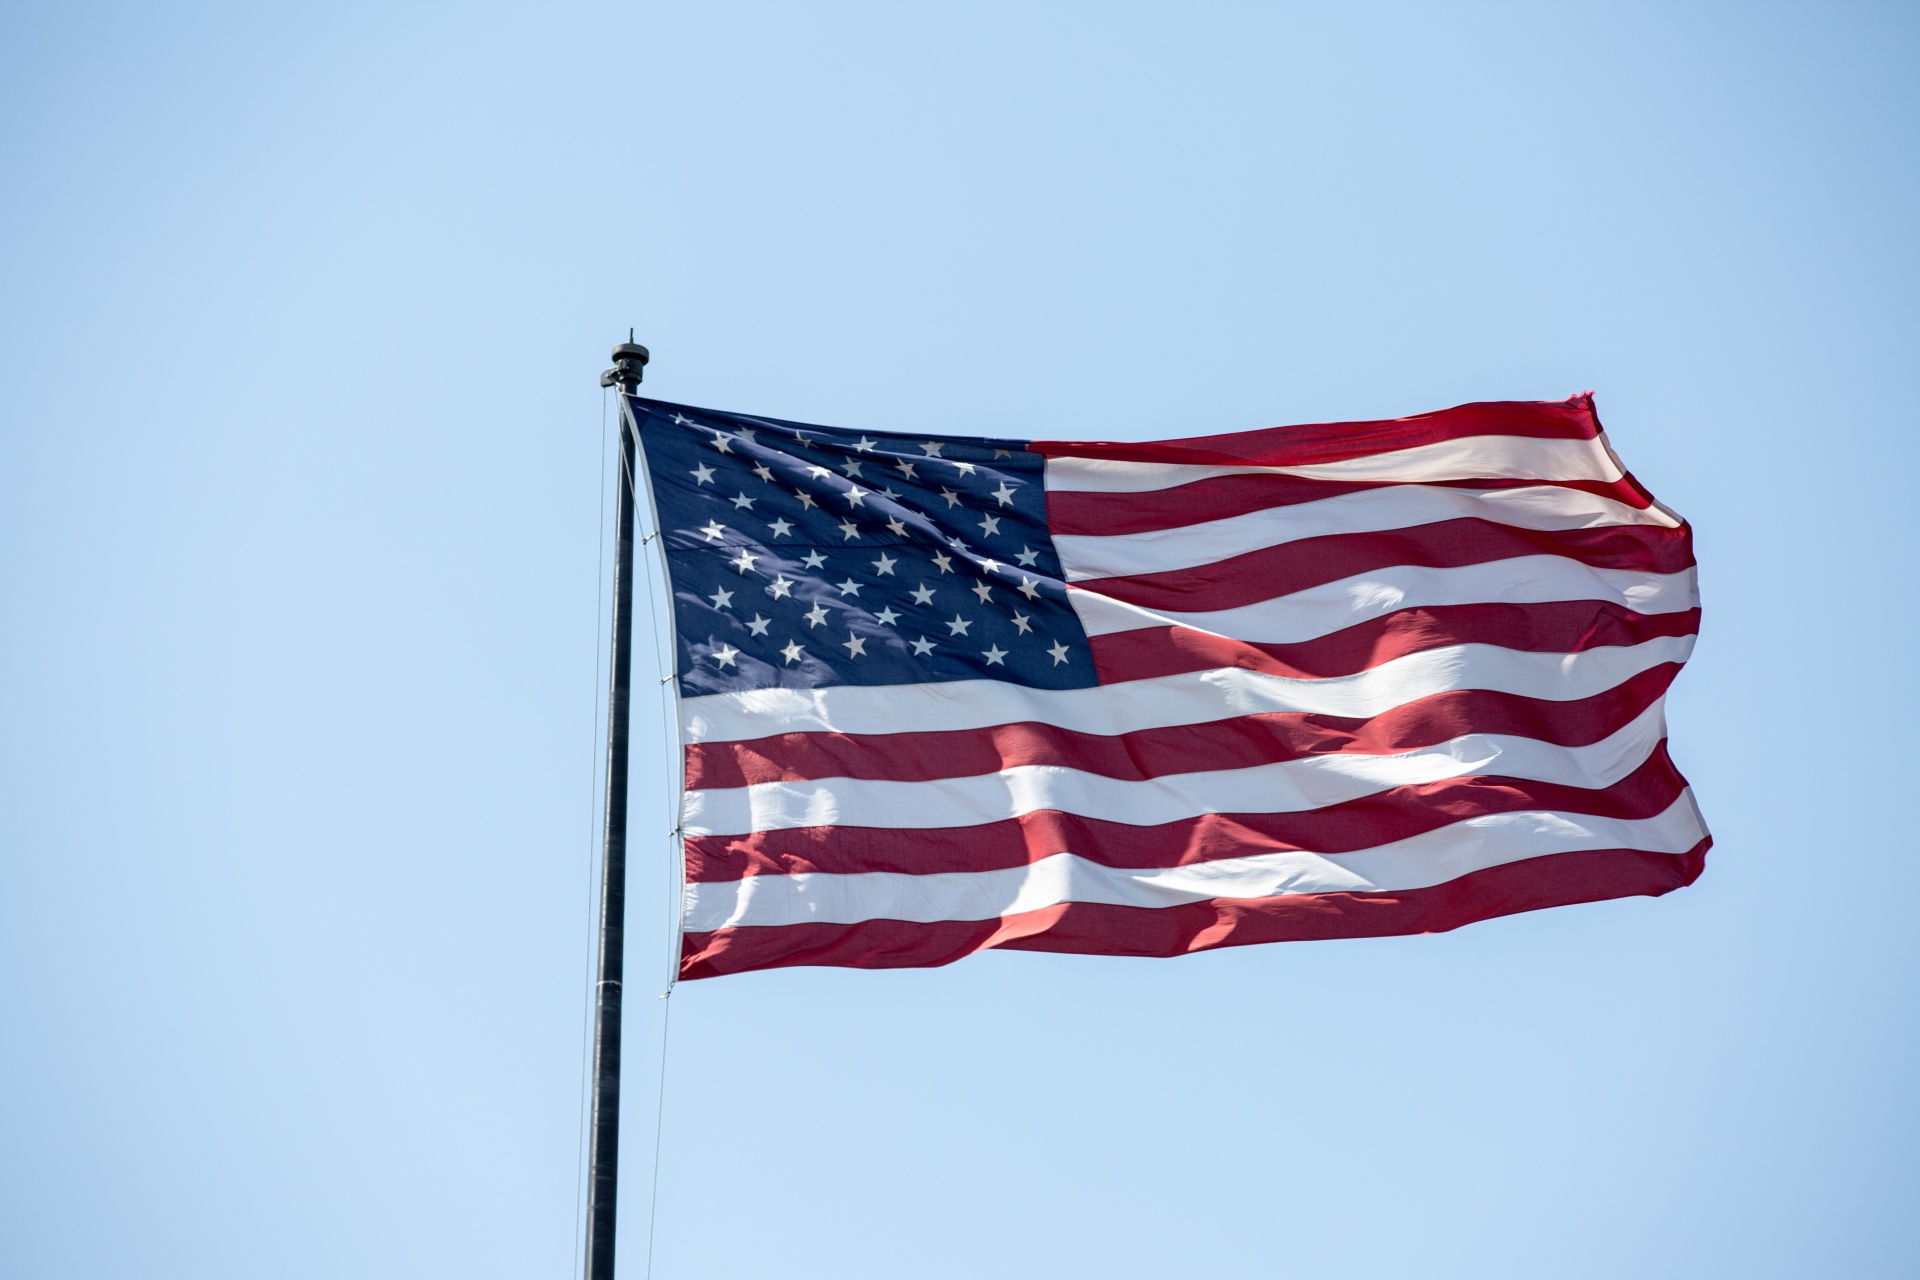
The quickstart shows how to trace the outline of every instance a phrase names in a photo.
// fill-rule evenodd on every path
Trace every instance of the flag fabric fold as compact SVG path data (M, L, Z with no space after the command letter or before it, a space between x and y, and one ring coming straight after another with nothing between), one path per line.
M682 978L791 965L926 967L991 947L1159 957L1256 942L1432 932L1511 912L1675 889L1697 878L1711 837L1667 750L1663 695L1689 654L1700 619L1689 528L1619 465L1587 395L1555 403L1481 403L1394 421L1320 424L1151 443L1055 442L850 431L625 397L644 455L672 590L684 765Z

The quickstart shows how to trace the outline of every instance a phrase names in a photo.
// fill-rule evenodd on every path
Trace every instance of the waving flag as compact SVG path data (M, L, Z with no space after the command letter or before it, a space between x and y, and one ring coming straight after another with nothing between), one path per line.
M1620 467L1586 395L1558 403L1482 403L1400 420L1302 426L1146 444L1044 442L853 432L630 398L670 568L685 762L682 975L690 979L782 965L937 966L987 947L1155 956L1258 942L1442 931L1503 913L1680 888L1699 875L1710 837L1665 744L1663 694L1689 653L1699 618L1689 529Z

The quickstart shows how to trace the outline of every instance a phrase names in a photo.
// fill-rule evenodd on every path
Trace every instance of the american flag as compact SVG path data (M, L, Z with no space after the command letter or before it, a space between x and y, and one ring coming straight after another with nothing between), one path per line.
M642 444L672 591L684 764L681 975L690 979L785 965L927 966L990 947L1150 956L1269 941L1434 932L1505 913L1676 889L1698 876L1711 838L1666 749L1663 694L1689 653L1699 620L1690 529L1623 470L1585 395L1555 403L1481 403L1394 421L1309 425L1152 443L1070 443L843 430L627 397L628 420Z

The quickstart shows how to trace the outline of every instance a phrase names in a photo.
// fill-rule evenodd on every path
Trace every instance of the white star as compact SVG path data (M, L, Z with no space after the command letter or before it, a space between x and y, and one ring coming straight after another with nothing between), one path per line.
M1007 653L996 645L990 647L988 651L982 651L988 665L1004 665L1003 660Z
M829 477L831 473L827 467L817 464L807 466L806 470L810 477L822 479Z
M859 474L861 464L859 460L854 458L847 458L841 465L841 470L850 478Z
M943 575L951 570L952 559L942 552L936 552L932 558L933 562Z
M768 593L776 598L784 598L790 595L792 583L785 579L784 575L780 575L767 587Z
M985 535L998 535L1000 518L994 515L987 515L982 518L982 528Z
M711 442L715 448L724 454L731 454L732 438L716 431L714 440Z
M716 541L726 533L725 527L720 525L716 522L710 521L708 525L702 526L700 530L705 536L707 541Z
M816 602L814 608L804 615L811 627L816 627L825 623L828 617L828 613L823 604Z
M730 645L723 645L723 647L715 651L711 655L720 666L727 667L733 666L738 655L739 651Z
M851 507L861 505L864 498L869 493L853 484L844 494Z
M960 500L957 494L950 489L942 488L939 495L946 500L949 508L960 504Z
M940 442L927 441L920 446L928 457L933 458L938 458L944 445Z
M988 603L990 596L990 589L988 584L984 581L979 581L971 589L974 594L980 599L982 603Z
M998 488L991 493L1002 506L1008 505L1014 497L1014 492L1003 479Z
M850 640L841 645L849 650L850 656L856 657L864 655L864 638L850 632Z
M906 478L911 479L915 479L915 471L914 464L904 459L897 461L896 465Z
M744 573L752 569L754 562L758 558L742 548L737 556L728 562L735 566L739 572Z
M755 616L747 622L751 635L762 636L766 635L771 619L765 618L756 612Z
M946 624L950 629L950 635L965 635L971 624L970 620L963 619L960 615L956 614L955 618Z
M716 610L730 607L731 599L734 592L720 587L709 599L713 602L713 606Z
M890 575L894 574L894 568L897 563L897 559L888 556L883 553L874 563L875 572L879 575Z
M700 464L690 472L696 480L696 485L706 484L711 482L715 472L713 468Z
M1016 613L1012 617L1013 624L1022 635L1030 634L1031 628L1030 616Z
M1053 658L1056 666L1067 661L1069 654L1066 646L1062 643L1057 643L1047 651Z
M816 505L815 500L810 493L803 491L796 491L795 496L803 508L812 508Z
M888 606L875 615L876 621L882 625L891 626L896 623L899 615Z
M851 521L842 521L838 526L843 533L844 539L850 540L856 537L858 533L858 525Z
M738 509L747 509L753 506L754 500L741 492L735 499L731 500L732 504Z
M777 538L789 536L793 527L791 523L782 518L773 521L770 526L772 536Z
M835 584L843 597L849 595L857 595L863 585L850 577L839 584Z
M993 451L993 455L996 459L1001 458L1011 458L1011 452L1005 449L995 448Z
M737 428L739 436L751 442L757 440L757 433L754 429L748 428Z
M857 451L864 453L870 451L874 448L876 443L863 435L854 445Z
M902 537L906 536L907 529L903 521L896 517L888 519L887 524L889 529L895 536Z
M810 568L821 568L825 562L825 556L817 550L812 550L803 559L803 563Z
M804 649L795 642L790 640L789 644L779 651L785 656L786 663L790 664L800 659L804 653Z
M901 495L889 487L883 487L878 492L884 497L890 501L898 501Z
M1000 567L1000 562L991 558L982 558L979 562L983 572L988 573L992 573Z
M772 482L775 477L771 469L764 462L756 465L753 469L756 476L766 482Z
M696 425L693 419L688 418L681 414L676 412L673 416L671 420L674 424L686 426Z
M965 475L972 475L975 469L974 464L964 461L955 461L954 464L959 472Z
M1023 576L1018 590L1030 599L1038 599L1039 592L1032 579Z
M910 642L916 656L927 656L935 647L932 642L923 637Z
M934 593L933 589L923 583L911 593L916 603L923 606L931 603Z
M1030 567L1034 565L1037 560L1039 553L1023 545L1022 551L1015 557L1022 566Z
M947 540L948 545L955 550L964 553L967 551L963 540L957 537L949 537Z

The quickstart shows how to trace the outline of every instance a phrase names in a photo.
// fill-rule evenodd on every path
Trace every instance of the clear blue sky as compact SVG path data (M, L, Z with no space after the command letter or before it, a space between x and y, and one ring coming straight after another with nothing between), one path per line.
M1698 527L1706 635L1672 702L1673 740L1720 840L1704 880L1681 893L1497 920L1445 936L1236 949L1167 962L995 953L935 971L788 970L688 985L676 995L656 1270L659 1277L1604 1278L1906 1277L1916 1274L1916 1121L1913 572L1919 16L1905 5L315 4L11 5L0 18L0 600L0 1275L115 1280L552 1277L571 1275L595 682L602 365L629 325L653 348L655 396L864 429L1147 439L1593 390L1627 464ZM631 1005L625 1275L640 1275L658 1006L638 981ZM663 971L661 748L642 735L632 964Z

